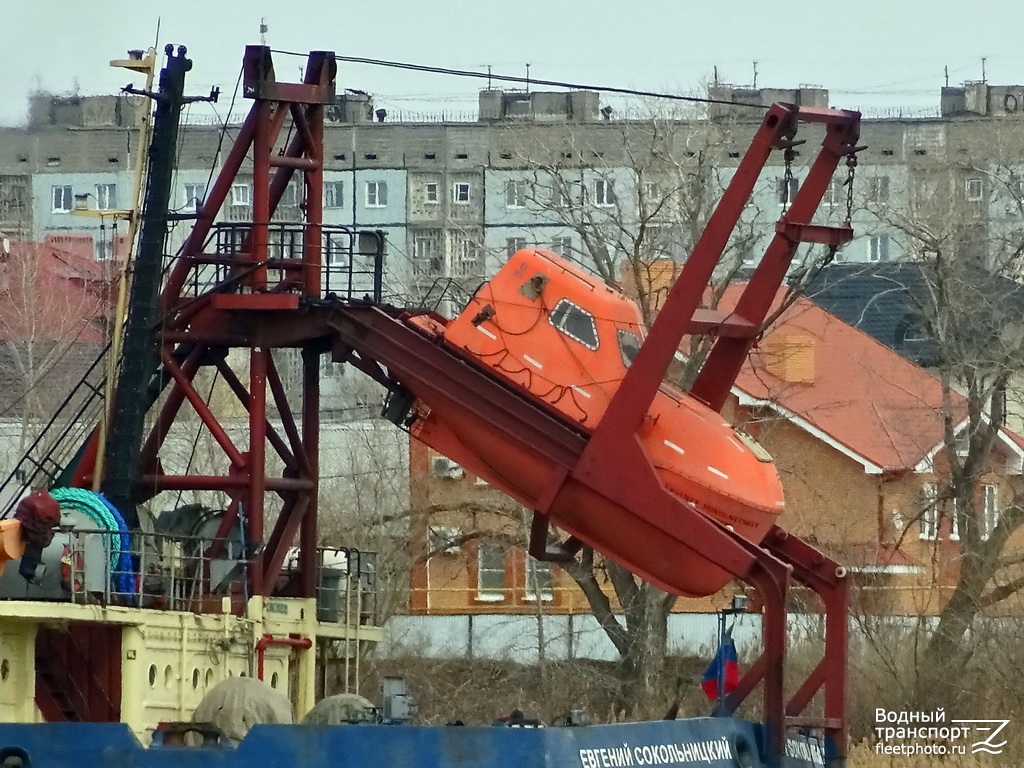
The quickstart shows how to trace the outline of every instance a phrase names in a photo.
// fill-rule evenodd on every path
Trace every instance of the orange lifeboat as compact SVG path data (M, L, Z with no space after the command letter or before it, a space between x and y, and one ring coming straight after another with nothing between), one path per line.
M442 329L443 339L509 382L528 391L589 433L597 427L645 337L640 310L634 302L551 252L527 249L519 251L472 298L461 314ZM753 543L760 542L784 508L781 484L769 454L750 437L734 429L721 415L673 386L662 383L638 435L665 488ZM528 506L541 495L548 476L544 464L491 438L481 440L471 415L431 410L413 429L417 437ZM674 592L693 595L710 594L725 585L730 576L699 556L691 563L676 563L679 572L691 574L667 586ZM614 539L615 532L590 530L582 539ZM553 518L578 519L578 509L562 515L552 508ZM587 510L587 517L602 519L602 510ZM614 546L603 550L615 554Z

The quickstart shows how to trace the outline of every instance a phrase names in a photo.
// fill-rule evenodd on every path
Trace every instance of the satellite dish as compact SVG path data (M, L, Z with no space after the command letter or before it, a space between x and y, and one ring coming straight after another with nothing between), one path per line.
M10 254L10 242L9 238L5 237L2 240L2 250L4 254Z

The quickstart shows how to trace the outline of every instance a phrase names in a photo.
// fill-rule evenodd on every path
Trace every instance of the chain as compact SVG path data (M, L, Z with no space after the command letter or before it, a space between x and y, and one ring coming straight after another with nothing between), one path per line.
M782 189L783 215L787 212L791 201L793 182L792 163L796 156L795 150L790 147L785 149L784 154L784 173L782 185Z
M853 198L853 193L855 174L857 163L857 158L856 153L852 152L847 155L846 163L848 170L847 178L844 183L846 187L846 224L849 226L852 220Z

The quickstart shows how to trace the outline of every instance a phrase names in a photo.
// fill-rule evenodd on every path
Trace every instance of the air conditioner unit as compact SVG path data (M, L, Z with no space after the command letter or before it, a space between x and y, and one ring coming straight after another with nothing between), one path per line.
M457 463L445 456L434 456L431 460L431 475L435 477L453 479L461 479L465 474L463 468Z
M430 552L437 554L459 554L461 551L461 546L457 541L462 534L459 528L443 526L431 526L429 530L428 543Z

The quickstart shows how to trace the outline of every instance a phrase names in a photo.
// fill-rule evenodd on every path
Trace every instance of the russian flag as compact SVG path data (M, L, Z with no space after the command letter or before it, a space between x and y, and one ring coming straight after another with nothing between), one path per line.
M722 695L728 694L738 686L739 678L739 669L738 658L735 644L731 636L727 635L723 640L714 657L704 672L701 687L710 701L714 702Z

